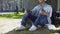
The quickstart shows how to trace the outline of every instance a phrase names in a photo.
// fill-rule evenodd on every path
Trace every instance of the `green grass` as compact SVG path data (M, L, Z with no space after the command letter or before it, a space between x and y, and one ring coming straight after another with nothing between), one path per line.
M8 14L0 15L0 18L10 18L17 19L21 19L23 17L24 13L20 13L18 14Z

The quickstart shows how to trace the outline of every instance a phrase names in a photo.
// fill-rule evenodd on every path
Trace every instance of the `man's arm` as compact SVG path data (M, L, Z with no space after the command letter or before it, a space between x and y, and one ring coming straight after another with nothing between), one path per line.
M42 10L41 13L43 15L45 15L49 17L50 15L48 13L47 14L45 10Z
M25 9L25 13L31 13L33 16L37 11L36 10L37 6L36 6L31 10Z
M52 7L48 7L50 8L46 10L48 10L48 12L47 14L45 10L40 11L42 12L40 13L49 17L53 16L52 15Z
M36 14L37 10L37 6L35 7L31 10L31 14L34 15Z
M44 14L49 17L50 15L46 13Z

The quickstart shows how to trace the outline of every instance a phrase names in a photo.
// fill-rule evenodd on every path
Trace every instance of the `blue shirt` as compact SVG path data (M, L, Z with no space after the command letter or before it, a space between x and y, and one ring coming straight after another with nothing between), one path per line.
M36 17L37 15L38 17L38 15L41 11L43 8L46 12L46 13L50 15L49 18L47 15L48 21L49 22L51 23L51 19L50 18L52 15L52 9L51 5L46 4L43 6L41 6L40 4L36 6L31 10L33 15L34 13Z

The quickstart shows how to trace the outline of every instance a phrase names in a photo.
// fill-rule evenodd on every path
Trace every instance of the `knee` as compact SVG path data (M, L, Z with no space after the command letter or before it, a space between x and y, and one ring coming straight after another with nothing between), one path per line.
M28 13L25 13L24 16L28 16Z

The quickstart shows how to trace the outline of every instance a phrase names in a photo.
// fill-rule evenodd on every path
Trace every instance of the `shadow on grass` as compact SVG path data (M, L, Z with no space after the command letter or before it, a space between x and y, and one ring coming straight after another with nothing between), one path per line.
M6 33L7 34L53 34L57 32L55 31L50 31L47 29L41 28L37 30L32 32L28 31L28 29L26 30L20 31L16 31L14 30L10 32Z
M5 34L49 34L60 33L58 31L48 30L47 28L43 27L39 28L35 31L31 32L32 31L29 31L30 26L31 28L31 24L27 25L29 24L26 24L26 29L21 31L19 29L18 31L14 30L7 33Z

